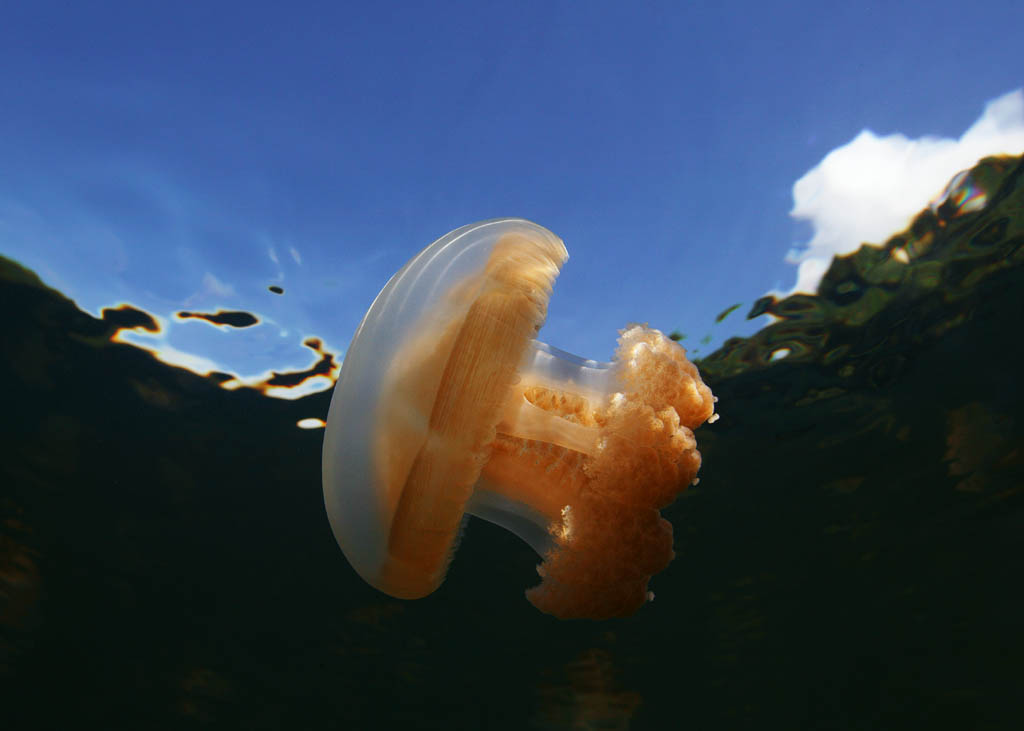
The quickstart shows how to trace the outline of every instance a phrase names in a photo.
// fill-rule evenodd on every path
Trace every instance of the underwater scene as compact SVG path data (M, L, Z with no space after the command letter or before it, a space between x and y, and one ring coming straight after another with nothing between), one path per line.
M337 374L339 360L313 338L317 365L254 385L230 386L231 374L198 375L123 341L123 333L157 329L153 315L125 305L92 316L13 258L0 257L0 381L3 385L3 458L0 462L0 722L6 728L664 729L669 728L1010 729L1024 720L1024 419L1021 367L1024 308L1024 158L994 155L951 180L943 197L886 240L832 259L815 294L762 297L747 318L772 315L772 323L693 360L714 396L717 417L695 428L700 477L661 512L672 525L673 560L649 581L653 599L615 619L558 619L532 606L523 593L538 584L538 555L527 541L485 520L465 520L444 584L416 602L391 597L366 584L339 549L325 510L320 464L331 389L291 399L269 398L265 390ZM244 325L249 313L186 313ZM367 418L353 408L345 423Z

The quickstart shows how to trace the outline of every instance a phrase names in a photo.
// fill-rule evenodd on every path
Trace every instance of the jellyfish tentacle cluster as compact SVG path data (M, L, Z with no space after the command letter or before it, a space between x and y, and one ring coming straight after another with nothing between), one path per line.
M645 325L631 325L621 332L614 361L605 363L578 358L534 339L544 320L553 283L567 255L560 239L548 230L522 219L500 219L458 228L417 255L385 286L361 324L345 358L328 417L323 456L325 504L335 537L352 566L369 583L395 597L416 598L432 593L443 581L466 513L492 521L516 533L541 555L541 584L526 591L529 601L554 616L603 618L633 614L649 597L648 580L672 561L672 528L659 512L694 480L701 463L693 430L713 416L714 398L680 345Z
M524 519L534 522L531 544L545 560L538 568L543 583L527 591L527 598L540 609L560 617L602 617L630 615L648 599L647 581L673 558L671 525L660 516L659 509L671 503L695 478L701 462L693 430L713 413L713 396L682 348L655 329L634 324L621 332L614 363L587 362L536 342L532 349L552 357L530 360L520 371L508 398L517 408L505 407L489 461L485 465L468 511L521 532ZM531 493L543 493L525 503L515 500L522 491L527 484ZM476 512L477 503L493 508L490 514ZM544 529L551 538L543 543L535 538ZM502 497L500 502L487 499L490 493ZM521 504L527 510L514 513Z

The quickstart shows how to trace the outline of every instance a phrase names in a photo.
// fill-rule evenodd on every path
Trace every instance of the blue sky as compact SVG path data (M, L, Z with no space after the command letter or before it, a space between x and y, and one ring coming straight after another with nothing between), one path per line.
M830 210L848 207L827 185L805 193L803 221L794 220L794 184L832 159L867 191L907 206L902 189L873 185L870 158L891 159L887 150L921 150L925 136L958 141L996 99L1003 98L1003 145L1017 145L1016 103L1024 74L1019 48L1024 3L620 3L516 3L452 2L280 4L26 3L6 8L0 30L0 252L28 265L91 312L125 301L168 319L177 310L247 309L266 323L244 331L221 330L200 321L172 323L159 344L170 352L206 357L219 368L245 374L307 366L313 357L300 340L314 334L341 353L370 302L392 273L424 246L459 225L498 216L523 216L563 237L571 255L556 286L542 340L585 357L610 359L617 330L632 320L688 334L684 344L705 354L730 334L748 334L763 324L742 319L751 303L768 290L789 291L796 284L799 250L820 239ZM864 156L852 142L866 129L886 143ZM718 326L713 316L736 301L745 305ZM266 291L272 283L286 288L283 297Z

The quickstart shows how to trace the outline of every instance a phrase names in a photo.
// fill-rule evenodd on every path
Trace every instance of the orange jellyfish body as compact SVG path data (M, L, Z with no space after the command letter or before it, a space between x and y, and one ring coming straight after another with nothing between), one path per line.
M392 279L366 315L347 354L330 408L323 453L325 503L335 536L350 562L365 580L394 597L415 598L431 593L442 583L465 512L505 526L529 542L545 560L538 568L543 581L526 595L538 608L556 616L601 618L633 614L649 597L648 580L672 560L672 529L658 512L694 480L701 461L692 430L713 415L713 397L681 347L655 330L636 325L623 330L612 364L579 359L532 339L543 322L553 282L567 255L561 241L544 228L520 219L503 219L462 227L431 245ZM368 415L358 429L353 415Z

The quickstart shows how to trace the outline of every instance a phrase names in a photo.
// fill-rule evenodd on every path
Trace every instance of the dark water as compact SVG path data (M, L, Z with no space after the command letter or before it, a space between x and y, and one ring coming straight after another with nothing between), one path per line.
M430 598L411 603L386 598L357 579L334 542L323 510L319 474L321 432L296 429L298 419L327 412L329 393L287 403L244 390L233 392L108 339L120 323L89 317L11 261L0 260L2 420L0 606L0 723L6 728L484 728L655 729L669 728L1008 729L1024 724L1024 394L1020 385L1024 304L1024 163L1006 158L983 163L968 180L987 197L982 211L952 202L921 215L904 235L834 262L819 295L758 303L783 319L749 339L732 341L701 365L720 402L721 420L698 430L704 462L700 483L665 513L675 526L677 559L651 583L658 599L628 620L560 622L537 612L521 595L535 581L536 556L513 536L482 522L470 522L446 583Z

